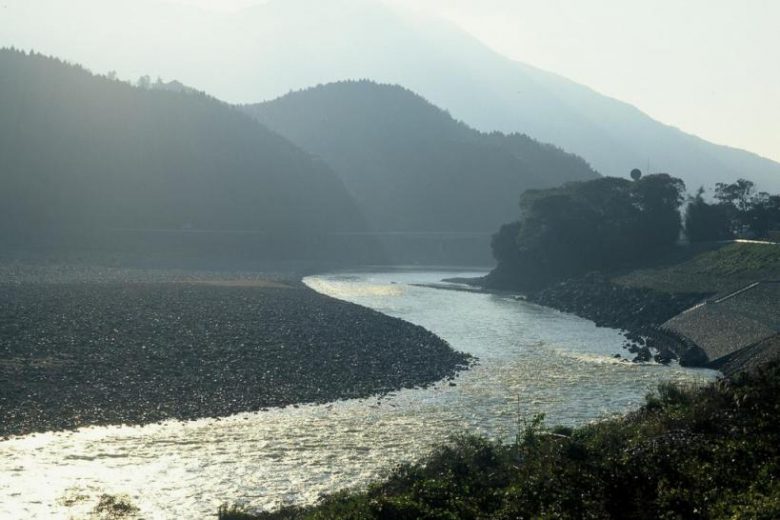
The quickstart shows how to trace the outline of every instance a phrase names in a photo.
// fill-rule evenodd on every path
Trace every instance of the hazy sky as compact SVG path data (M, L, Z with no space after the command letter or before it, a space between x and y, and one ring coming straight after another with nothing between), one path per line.
M387 3L428 11L447 17L504 55L567 77L605 94L633 104L657 119L712 141L750 150L780 161L780 0L387 0ZM167 0L211 9L229 10L263 2L256 0Z
M780 10L780 0L384 0L389 4L446 17L505 56L560 74L610 96L631 103L658 120L717 143L743 148L780 161ZM7 43L3 35L3 10L25 12L28 18L37 19L51 5L68 6L69 0L0 0L0 44ZM207 10L232 11L265 2L261 0L158 0L197 6ZM29 35L28 41L43 41L45 32L60 30L57 19L36 28L35 35ZM133 0L126 0L127 17L132 18ZM83 55L99 53L100 49L81 49ZM173 40L185 38L174 30L170 33Z

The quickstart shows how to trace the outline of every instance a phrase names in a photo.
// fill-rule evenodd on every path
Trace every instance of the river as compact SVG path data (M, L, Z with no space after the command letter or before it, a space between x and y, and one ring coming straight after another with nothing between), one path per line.
M454 379L423 389L402 390L383 397L295 407L183 423L172 421L140 427L91 427L72 432L34 434L0 442L0 518L87 518L102 493L124 495L140 510L139 519L209 518L223 502L240 503L256 508L273 508L286 503L312 503L321 494L364 484L385 475L395 465L420 458L437 443L458 432L480 433L495 438L512 439L521 423L542 412L548 424L577 425L639 407L645 395L665 380L700 384L716 377L715 371L625 362L612 356L624 353L619 331L596 327L586 320L501 295L439 289L418 285L436 283L448 276L475 276L481 274L428 271L400 271L377 273L363 272L311 276L304 282L315 290L421 325L448 341L456 349L477 356L480 362Z

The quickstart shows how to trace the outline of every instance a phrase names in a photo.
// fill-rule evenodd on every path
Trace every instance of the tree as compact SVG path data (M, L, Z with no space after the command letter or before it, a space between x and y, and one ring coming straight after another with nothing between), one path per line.
M692 242L699 242L725 240L733 238L728 211L723 204L709 204L703 199L704 190L701 186L695 196L690 198L685 215L685 229L688 239Z
M758 237L763 237L767 236L768 232L780 224L780 195L771 195L765 192L760 192L752 198L750 207L745 213L743 220L744 224L748 226L751 232Z
M645 176L637 181L633 188L634 199L641 209L642 217L638 236L648 245L653 247L673 243L678 239L682 224L679 209L684 201L685 186L684 182L665 173Z
M151 80L150 76L146 75L144 75L139 77L136 83L136 86L142 89L149 89L151 86Z
M518 285L530 288L594 270L609 269L652 253L655 248L673 244L678 238L681 226L679 208L683 200L684 185L682 181L667 174L653 174L632 182L626 179L604 177L585 182L570 183L558 188L526 191L521 197L522 220L518 223L506 225L494 236L493 248L502 276L519 281Z
M745 179L740 179L731 184L721 183L717 183L716 186L714 197L722 203L730 205L740 212L747 212L750 208L755 187L753 182Z
M728 213L733 225L739 228L740 233L744 230L748 231L750 237L763 237L767 235L770 229L780 224L780 196L763 192L755 193L755 186L750 180L740 179L733 184L718 183L716 187L715 196Z
M517 239L521 226L521 222L512 222L514 223L505 224L501 226L498 232L492 235L491 243L492 253L497 262L504 262L511 263L517 261L518 251Z

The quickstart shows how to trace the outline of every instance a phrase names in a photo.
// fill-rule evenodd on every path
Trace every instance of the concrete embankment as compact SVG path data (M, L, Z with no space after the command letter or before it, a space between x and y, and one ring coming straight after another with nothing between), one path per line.
M687 310L662 324L662 328L686 339L696 345L705 356L703 362L710 366L721 369L724 373L733 373L747 367L756 366L761 360L773 358L778 342L777 337L780 332L780 280L765 280L752 283L738 290L709 299Z

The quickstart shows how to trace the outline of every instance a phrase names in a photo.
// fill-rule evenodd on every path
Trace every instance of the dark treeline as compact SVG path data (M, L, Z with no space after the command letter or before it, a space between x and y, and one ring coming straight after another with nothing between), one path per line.
M642 257L665 245L673 244L679 237L681 222L679 209L684 199L685 186L681 180L665 174L653 174L634 181L609 177L565 185L557 188L526 191L520 201L522 220L505 225L493 236L492 247L498 266L490 276L492 285L507 285L528 289L538 288L557 280L576 276L590 271L611 269Z
M524 135L483 134L453 119L449 114L402 87L378 84L368 81L349 81L330 84L292 93L270 102L244 107L249 113L299 146L326 161L340 176L375 229L382 231L475 231L490 232L515 215L517 199L525 189L553 187L568 181L591 179L598 176L584 160L550 145L542 144Z
M666 174L655 174L642 177L641 173L633 180L607 177L584 182L569 183L557 188L527 191L520 198L521 219L502 226L492 239L492 250L498 266L487 279L489 285L534 290L554 282L596 271L606 271L633 265L639 260L652 258L675 244L682 235L692 242L723 240L737 238L763 238L774 236L780 223L780 196L754 192L753 182L741 179L732 184L717 183L714 202L706 202L702 189L690 198L682 219L681 208L686 199L684 181Z
M28 236L67 229L108 228L222 230L244 230L286 235L363 229L363 220L346 190L330 169L236 109L203 94L176 89L140 88L105 77L96 76L81 68L47 57L6 49L0 51L0 185L0 231Z
M686 211L685 226L687 236L693 242L730 239L731 238L776 238L780 235L777 231L780 226L780 195L772 195L766 192L756 192L754 182L744 179L740 179L731 184L721 183L716 184L714 195L714 202L707 202L704 197L704 189L700 188L691 199Z

